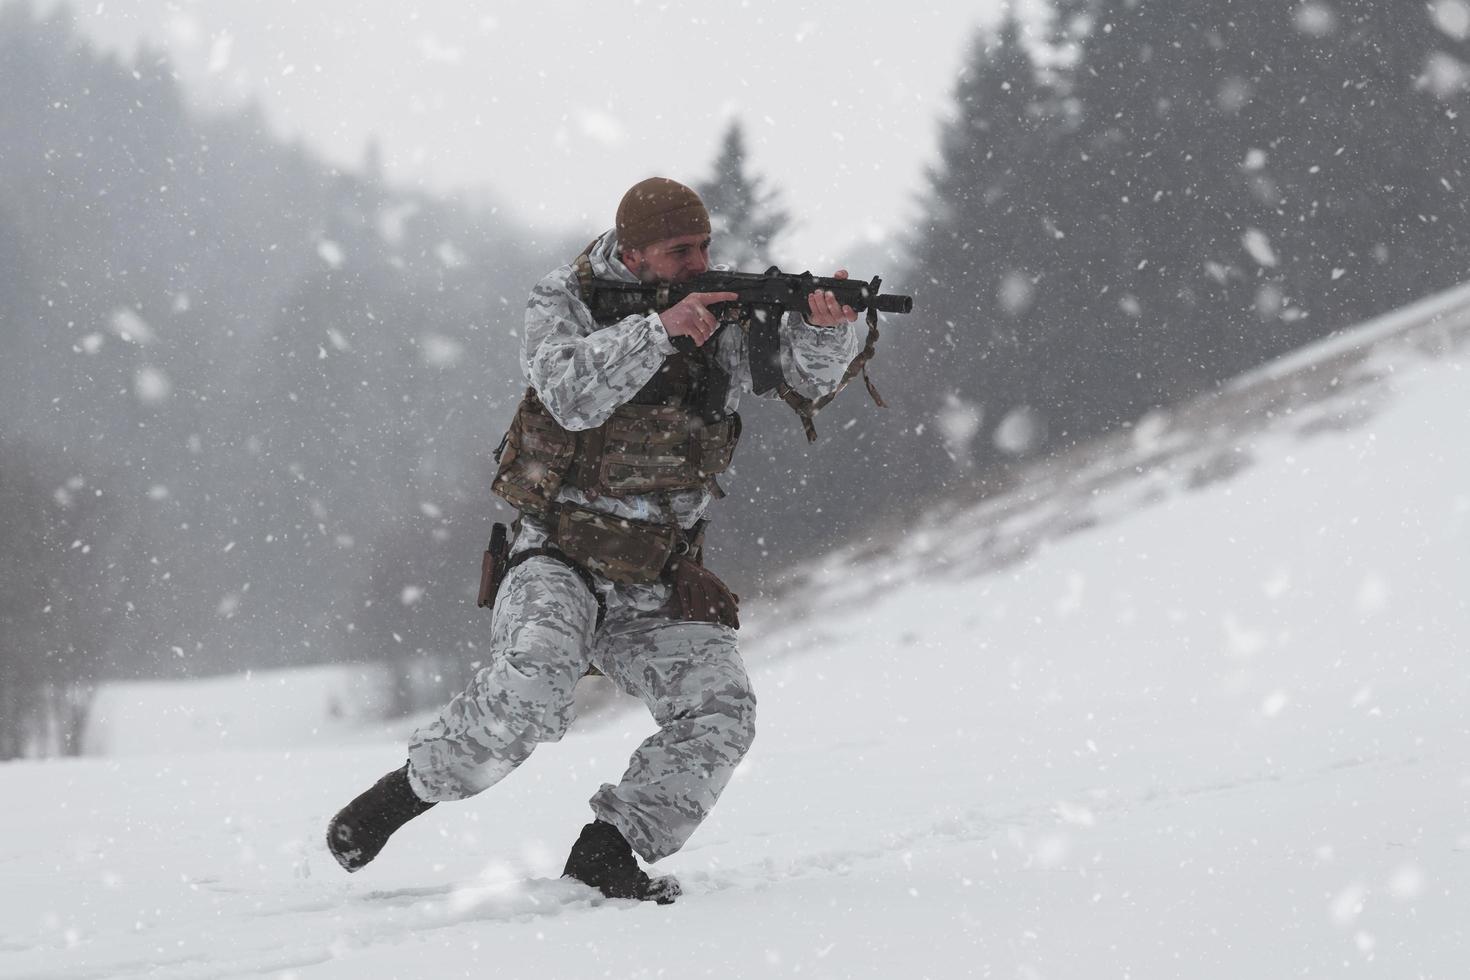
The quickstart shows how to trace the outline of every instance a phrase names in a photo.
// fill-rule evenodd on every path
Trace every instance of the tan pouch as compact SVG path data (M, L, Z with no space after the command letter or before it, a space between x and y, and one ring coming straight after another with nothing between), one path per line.
M648 584L659 580L673 552L678 536L673 527L619 518L587 509L562 504L558 508L554 540L556 547L574 560L614 582L626 584Z
M738 606L739 598L715 574L696 562L682 559L677 561L673 570L673 607L681 620L715 623L734 629L739 629Z
M688 462L691 437L688 415L679 407L632 405L619 406L607 422L598 471L598 482L609 494L621 496L696 486L697 481L691 480Z
M549 509L571 464L576 447L576 437L557 424L540 404L530 390L517 410L498 458L498 468L491 489L518 510L542 513Z
M602 492L619 496L706 486L710 478L729 469L742 424L737 413L714 424L704 424L678 407L627 405L620 407L606 422L596 482Z

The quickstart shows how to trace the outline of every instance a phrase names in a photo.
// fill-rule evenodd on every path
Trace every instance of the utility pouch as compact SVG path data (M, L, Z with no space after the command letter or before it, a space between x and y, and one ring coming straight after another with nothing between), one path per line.
M677 406L651 405L621 405L604 425L602 439L590 463L590 479L579 471L567 480L581 487L596 487L613 497L707 486L712 477L729 469L741 428L738 412L708 424Z
M557 508L554 544L570 558L614 582L625 584L647 584L659 581L679 539L676 527L625 519L563 503Z
M734 629L739 629L738 610L739 598L712 572L694 560L681 559L675 562L672 579L673 591L672 599L675 612L680 620L715 623Z
M492 607L508 566L509 551L506 525L496 522L492 528L491 538L482 558L481 576L477 602L479 608Z
M542 406L533 389L528 389L496 454L497 470L491 490L518 510L541 514L550 508L573 461L577 443L576 435L563 429Z

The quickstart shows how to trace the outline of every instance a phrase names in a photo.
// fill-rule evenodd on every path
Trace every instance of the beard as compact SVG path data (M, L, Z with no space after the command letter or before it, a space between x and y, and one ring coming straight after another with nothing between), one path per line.
M653 264L646 258L631 264L626 256L619 252L618 258L630 272L643 284L670 283L683 283L695 277L699 273L687 271L682 271L672 276L665 276L657 274L653 268Z

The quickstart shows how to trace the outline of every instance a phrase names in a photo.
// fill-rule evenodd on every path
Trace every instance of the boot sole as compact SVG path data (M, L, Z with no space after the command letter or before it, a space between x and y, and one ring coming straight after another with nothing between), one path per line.
M359 848L339 850L334 837L338 828L335 824L328 827L325 840L329 852L337 863L348 873L355 873L367 865L371 859L365 860L359 860L363 851Z

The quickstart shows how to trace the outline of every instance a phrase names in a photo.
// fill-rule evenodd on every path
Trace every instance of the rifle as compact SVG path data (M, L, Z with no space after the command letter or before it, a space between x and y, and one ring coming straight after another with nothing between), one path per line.
M630 316L665 311L695 292L730 292L738 294L739 300L709 306L724 325L737 324L748 327L752 386L757 395L784 385L779 360L779 325L786 311L807 311L807 296L818 290L831 291L839 303L860 312L866 311L870 333L864 361L871 357L871 345L875 342L878 312L906 314L912 311L912 296L881 293L881 278L875 277L870 281L785 273L774 266L765 273L708 271L683 282L634 283L593 277L584 282L583 297L597 323L613 323ZM673 337L675 348L690 353L696 348L690 337Z

